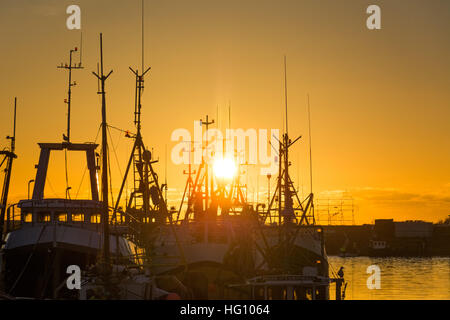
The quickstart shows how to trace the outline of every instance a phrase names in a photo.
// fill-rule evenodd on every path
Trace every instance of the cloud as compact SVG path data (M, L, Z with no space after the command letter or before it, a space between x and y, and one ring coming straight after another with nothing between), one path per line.
M371 202L369 203L380 205L409 205L450 206L450 197L448 194L438 193L425 193L407 192L393 188L359 187L361 188L354 188L347 191L337 190L325 191L320 193L319 197L327 196L344 197L350 197L358 201Z

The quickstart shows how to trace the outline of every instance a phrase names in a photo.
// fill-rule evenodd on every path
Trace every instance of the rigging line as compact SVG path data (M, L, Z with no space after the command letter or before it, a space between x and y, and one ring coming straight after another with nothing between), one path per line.
M119 145L121 140L119 138L115 146L114 145L114 144L111 133L110 132L108 124L106 127L107 127L107 131L109 135L111 142L113 150L113 151L117 150L117 149Z
M46 178L46 183L47 181L49 185L51 190L56 198L59 198L58 194L56 193L52 185L48 176Z
M229 115L228 119L229 117L228 122L228 129L231 129L231 99L229 102L229 107L228 110L229 108L228 112L229 110L228 114L229 113L228 117Z
M121 179L123 182L124 177L121 169L120 166L116 151L116 147L115 149L113 144L113 153L114 155ZM115 204L112 193L112 183L110 186L111 191L111 195L113 203L113 205ZM111 133L108 127L107 127L110 139L112 142L112 138ZM128 180L126 180L126 187L128 191ZM115 217L116 212L114 210L114 218L116 218L116 215ZM126 202L124 203L127 203L127 198L126 196ZM109 162L109 167L110 165L110 160ZM110 175L111 177L111 173L110 171Z
M77 190L77 192L74 198L76 200L78 196L79 192L81 188L82 182L83 184L84 179L87 169L87 164L84 169L83 175L82 176L81 181Z
M46 227L45 223L42 227L41 231L33 247L33 249L28 258L26 262L19 275L15 281L13 285L9 291L8 294L12 294L18 283L22 277L30 262L37 248L37 246L41 238L43 233L46 228Z
M66 187L66 199L67 197L67 189L69 188L68 175L68 164L67 153L67 149L63 149L65 150L64 155L65 153L65 171Z
M1 167L6 160L7 158L7 156L5 156L1 162L0 165L0 169Z
M308 113L308 120L309 126L308 124L309 130L309 149L310 167L310 193L312 193L313 187L312 165L312 155L311 136L311 124L310 107L310 103L309 92L307 95Z
M120 138L116 146L117 147L112 146L113 153L115 157L116 162L118 167L119 173L122 179L123 179L123 176L119 161L118 159L116 150L120 142ZM111 141L113 140L112 137L111 133L108 127L108 133Z
M119 136L119 140L118 138L116 145L114 146L113 144L113 151L117 150L122 140L122 138L121 140L122 136ZM110 132L108 128L108 131L111 139L112 140L112 137ZM110 141L112 142L114 141Z
M108 173L110 178L109 181L110 186L109 186L111 197L112 205L113 207L115 203L113 194L112 185L111 165L110 157L109 146L108 144L107 148L108 166Z
M326 259L327 263L331 268L332 275L335 277L337 277L337 274L332 264L332 263L329 262L327 258L327 261Z
M117 130L124 133L133 134L128 130L124 130L111 125L107 124L107 127Z
M81 31L80 40L80 60L79 64L81 67L82 60L82 56L83 42L83 38L82 33Z
M81 188L82 184L84 180L85 175L87 170L87 165L85 165L84 171L79 185L75 196L75 199L77 199L79 192ZM98 138L99 133L101 128L101 125L100 125L96 135L96 137L94 141L94 143L96 143Z
M168 206L168 202L167 195L168 191L167 178L167 143L165 146L165 198L166 206Z

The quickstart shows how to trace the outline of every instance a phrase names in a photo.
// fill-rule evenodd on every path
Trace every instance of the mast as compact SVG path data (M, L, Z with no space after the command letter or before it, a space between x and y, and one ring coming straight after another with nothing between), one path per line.
M7 161L5 171L5 175L2 192L1 198L0 209L1 209L0 214L0 244L2 241L4 224L8 197L9 189L10 182L12 169L13 159L17 158L17 155L13 152L15 152L15 142L16 136L15 138L16 128L16 115L17 97L15 97L14 102L14 109L13 132L13 136L7 136L6 138L11 140L10 151L4 150L5 151L0 151L0 155L4 155L4 159L1 161L0 166L1 167L5 160Z
M65 136L63 133L63 140L69 143L70 143L70 128L71 106L71 88L76 85L76 82L72 82L72 69L84 69L81 65L81 53L80 56L80 61L78 65L74 64L73 66L72 63L72 56L73 52L77 52L78 48L76 46L75 48L70 50L69 55L69 64L68 64L63 65L62 62L60 66L57 66L57 68L64 69L68 70L68 97L69 98L65 99L65 103L67 103L67 111L68 109L67 118L67 131Z
M179 208L176 221L178 221L182 210L185 199L187 198L188 202L187 203L188 208L185 217L189 215L191 207L193 197L194 187L194 182L192 178L192 175L196 174L197 170L192 170L191 158L192 156L192 147L194 143L194 141L189 140L191 141L184 141L185 143L189 143L189 149L188 153L189 155L188 170L183 170L183 174L187 175L188 177L185 186L183 194Z
M109 274L110 265L109 222L108 193L108 174L107 137L106 105L105 88L105 82L113 71L111 70L106 76L104 75L103 60L102 33L100 33L100 75L94 72L92 73L100 80L101 86L101 91L97 93L102 95L102 100L102 168L102 198L103 208L102 212L103 234L104 239L103 246L103 255L106 274Z
M209 159L204 160L204 158L203 157L203 161L205 164L205 209L206 215L208 215L209 195L209 164L208 166ZM206 115L206 119L205 123L201 118L200 121L201 125L205 125L206 129L206 143L205 147L206 155L208 154L208 129L209 125L214 124L214 120L208 121L209 119L208 115Z
M307 97L308 109L308 120L309 140L309 150L310 170L310 189L309 200L311 208L312 216L312 223L315 224L314 204L313 183L312 159L312 144L311 127L311 123L310 102L310 98L308 93Z
M132 136L134 142L114 208L113 215L113 219L115 219L128 176L130 169L133 163L134 183L134 189L126 204L125 212L130 212L132 216L138 215L138 220L142 223L149 223L155 221L159 224L164 224L168 218L171 230L174 235L183 263L186 264L183 252L174 229L173 224L172 217L167 208L167 204L158 181L158 176L153 168L153 164L158 162L158 160L153 160L152 153L146 148L142 138L141 127L141 121L142 97L144 89L144 77L151 67L144 70L144 0L142 0L142 34L142 65L141 74L137 67L136 70L129 68L135 76L135 100L134 123L136 127L137 133ZM138 208L137 199L142 199L142 207ZM149 203L152 198L153 206ZM131 207L134 200L134 208ZM127 132L127 137L130 137Z
M286 120L284 140L284 198L284 205L285 215L284 219L286 220L288 215L292 209L292 200L290 192L289 176L289 172L288 168L289 168L288 146L289 142L288 129L288 113L287 90L287 73L286 56L284 56L284 64L285 86L285 110Z
M302 202L300 199L298 193L289 174L289 168L290 164L289 157L289 148L297 142L303 136L299 136L293 140L289 139L288 129L287 78L286 55L284 58L284 76L285 114L285 118L283 122L284 127L281 141L279 141L279 149L278 151L279 161L277 186L266 213L269 217L274 201L278 200L278 214L279 224L289 224L296 223L300 225L304 224L309 225L315 223L312 191ZM311 158L310 154L310 167L312 167ZM309 116L309 106L308 108L308 118Z
M133 137L135 141L130 156L115 205L113 216L115 217L132 163L133 163L133 169L134 189L126 205L126 209L130 208L134 201L134 208L143 213L142 222L149 218L152 213L154 216L157 208L161 211L158 219L164 220L168 217L171 219L168 213L167 206L160 188L157 175L153 168L152 164L157 163L159 160L152 160L152 154L145 146L141 131L141 119L142 99L144 88L144 76L151 70L151 66L144 70L144 0L142 0L142 28L141 32L142 38L141 48L142 68L140 73L137 67L136 70L129 67L130 71L135 75L135 101L134 122L137 132ZM155 201L154 206L150 205L150 198ZM141 204L138 199L142 200L142 207L138 208Z
M312 194L313 186L312 159L312 154L311 129L311 125L310 106L310 98L308 93L307 95L308 113L308 121L309 139L309 148L310 176L310 194Z

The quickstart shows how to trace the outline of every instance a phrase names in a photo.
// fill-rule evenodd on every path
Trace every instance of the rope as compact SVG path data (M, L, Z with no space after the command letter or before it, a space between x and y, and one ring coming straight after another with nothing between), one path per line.
M35 252L40 239L45 229L46 229L46 225L43 225L43 226L40 233L38 238L34 245L33 250L30 254L27 260L18 277L11 288L8 293L9 295L12 294L13 291L22 277L32 258Z
M112 180L111 171L110 158L109 145L107 148L108 166L108 173L110 178L109 181L110 185L109 186L111 198L112 205L114 205L114 198L112 188Z
M123 182L124 176L121 169L117 154L116 150L119 144L120 140L120 138L115 148L113 144L113 152L120 175ZM108 126L108 131L110 138L111 142L112 140L112 136ZM116 212L114 212L114 215L113 218L115 222L117 218ZM125 181L126 190L128 190L128 180ZM127 198L127 192L125 192L125 198L126 196L125 203L128 203ZM121 131L122 130L118 129L119 130ZM114 205L114 200L113 203ZM112 190L112 187L111 188Z
M48 182L50 188L56 198L58 198L59 197L57 193L55 191L52 185L48 176L46 176L46 182Z
M65 156L65 172L66 188L66 196L67 198L69 185L68 178L68 162L67 153L67 149L64 149L65 153L64 152ZM69 198L70 200L70 195Z
M117 130L123 133L135 135L136 134L134 134L129 131L118 128L111 125L107 124L107 127Z
M81 188L82 184L84 180L85 175L87 170L87 165L85 165L84 171L79 185L77 191L76 196L75 194L75 199L77 199L79 192ZM102 125L100 125L96 135L96 137L94 141L95 144L97 141L101 126Z
M80 183L78 188L74 199L77 199L78 197L79 192L81 188L82 182L83 184L84 179L87 169L87 164L84 169L84 170Z
M119 173L120 174L122 179L123 179L123 177L122 170L121 170L119 161L117 155L116 150L119 144L120 140L120 138L116 146L114 148L114 144L113 147L113 153L115 157L116 163L118 167ZM112 140L112 136L108 127L108 133L110 137L111 142Z

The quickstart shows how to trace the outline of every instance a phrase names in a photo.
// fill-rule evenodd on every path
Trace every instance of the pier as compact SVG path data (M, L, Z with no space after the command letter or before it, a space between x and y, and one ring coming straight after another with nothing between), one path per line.
M352 225L332 225L324 226L325 238L325 247L329 255L338 255L346 257L355 256L450 256L450 223L434 224L430 222L418 221L395 221L392 219L378 219L374 224Z

